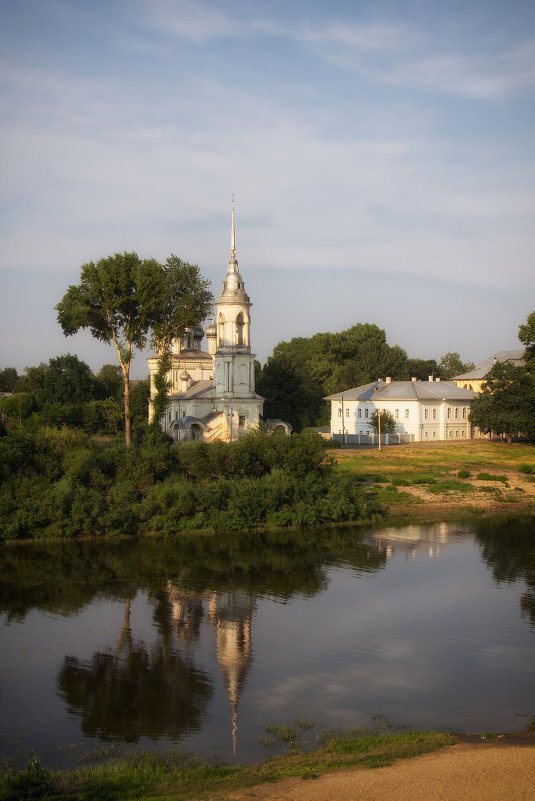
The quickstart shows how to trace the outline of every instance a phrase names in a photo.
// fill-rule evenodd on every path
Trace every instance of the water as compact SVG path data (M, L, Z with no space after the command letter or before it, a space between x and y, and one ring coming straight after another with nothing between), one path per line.
M327 728L369 725L373 716L383 715L395 725L470 732L502 732L523 729L535 712L535 525L516 522L483 526L438 524L391 529L329 531L207 539L69 543L4 547L0 567L0 754L20 758L32 749L53 767L66 764L80 752L103 746L176 748L205 756L250 763L268 755L260 740L266 725L308 720Z

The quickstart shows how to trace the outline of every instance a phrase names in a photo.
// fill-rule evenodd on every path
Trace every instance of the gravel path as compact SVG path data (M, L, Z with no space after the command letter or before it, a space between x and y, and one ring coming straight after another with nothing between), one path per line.
M410 760L401 760L388 767L376 769L348 769L325 773L314 779L306 780L295 778L243 790L228 795L229 801L249 801L253 799L260 801L535 801L535 745L483 744L460 743Z

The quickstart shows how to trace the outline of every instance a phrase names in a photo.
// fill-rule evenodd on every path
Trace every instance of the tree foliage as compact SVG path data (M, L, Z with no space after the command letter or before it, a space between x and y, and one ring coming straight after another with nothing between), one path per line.
M7 435L0 438L0 538L70 537L85 534L113 534L147 532L166 534L196 529L229 531L266 525L283 526L304 526L374 517L378 512L374 499L367 497L354 477L333 475L324 440L313 434L298 434L291 437L275 437L262 432L253 432L236 443L173 443L149 437L139 446L134 443L130 449L114 440L106 444L92 440L88 434L66 428L59 430L41 428L31 433L11 429Z
M470 421L483 432L504 435L510 438L518 434L522 434L529 437L535 437L535 383L533 378L525 367L519 367L511 363L497 362L489 373L480 396L473 402L470 413Z
M154 259L142 259L135 253L125 252L82 265L80 283L69 287L65 295L57 305L58 321L67 337L86 327L96 339L115 346L123 377L124 399L125 435L127 445L131 445L130 393L129 378L131 361L134 351L143 349L150 341L161 352L166 350L171 339L181 334L186 327L196 324L208 314L212 297L207 283L200 275L199 268L171 255L163 266Z
M396 426L396 421L392 413L388 410L380 410L382 411L375 410L372 414L369 420L369 423L373 430L377 433L379 432L379 418L380 420L380 428L381 434L390 434L395 432Z
M257 385L259 393L266 397L264 416L287 420L295 429L299 430L306 426L327 424L329 419L329 410L323 398L328 395L375 380L380 376L390 376L396 380L407 377L407 355L401 347L387 345L385 332L375 325L359 323L340 333L319 333L309 338L300 337L278 344L263 369Z
M527 367L533 372L535 368L535 312L533 312L528 315L526 323L519 326L519 333L518 337L525 347L524 359Z
M16 368L12 367L6 367L0 371L0 392L10 392L14 390L17 384L19 377Z
M441 359L439 367L440 376L445 380L449 380L458 375L468 372L474 368L474 362L469 362L463 363L458 352L447 352Z

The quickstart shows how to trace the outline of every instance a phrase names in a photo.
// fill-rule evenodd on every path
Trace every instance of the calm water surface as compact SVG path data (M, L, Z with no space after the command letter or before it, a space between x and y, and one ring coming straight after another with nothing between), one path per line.
M0 754L19 757L33 749L50 765L65 765L81 749L90 750L103 743L160 748L174 746L210 757L247 762L266 757L265 746L258 741L267 723L290 724L305 718L325 727L368 726L374 715L385 715L393 724L461 731L514 731L525 727L535 711L535 524L517 522L484 526L441 524L390 529L310 532L182 541L135 541L4 547L1 556L0 579Z

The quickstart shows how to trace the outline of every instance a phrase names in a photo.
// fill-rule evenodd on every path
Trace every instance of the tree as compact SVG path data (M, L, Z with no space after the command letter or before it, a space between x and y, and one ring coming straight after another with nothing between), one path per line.
M395 432L396 426L396 420L390 411L384 409L380 411L375 410L372 414L368 422L376 434L379 432L379 417L380 419L380 428L381 434L390 434Z
M25 393L16 393L0 398L0 414L11 420L18 419L20 428L22 424L22 419L29 417L34 409L34 400L31 394Z
M497 362L488 375L481 394L473 403L470 412L470 421L485 433L494 433L505 436L509 439L519 433L529 437L535 437L535 386L533 378L525 367L518 367L512 363Z
M404 377L408 380L415 376L419 380L428 380L429 376L435 376L440 375L442 378L442 373L435 359L410 358L407 363L407 372Z
M49 360L49 364L43 380L43 401L50 403L61 403L82 404L92 399L95 394L95 387L93 375L88 365L75 355L66 354Z
M123 376L124 396L125 438L127 447L131 444L130 392L129 381L131 359L136 348L142 350L149 341L158 348L159 354L167 349L172 338L180 335L186 327L195 325L207 315L212 298L207 282L200 277L199 268L181 261L175 256L170 256L165 266L152 259L142 259L134 252L125 252L82 265L80 283L69 287L61 301L57 305L58 321L67 337L86 327L96 339L115 346Z
M468 372L474 368L474 363L472 362L463 363L458 352L448 352L442 357L439 365L439 369L441 376L444 380L449 380L458 375Z
M118 397L123 388L123 383L122 372L120 366L111 364L104 364L96 376L98 381L101 386L102 398Z
M16 386L16 392L26 392L32 394L35 399L38 406L40 406L42 401L42 394L44 383L45 375L48 369L48 365L42 362L38 366L26 367L23 375L19 379Z
M525 346L524 360L530 371L533 371L535 367L535 312L533 312L528 315L526 324L519 325L519 331L518 338Z
M0 392L11 392L14 390L19 378L16 368L12 367L6 367L0 371Z

